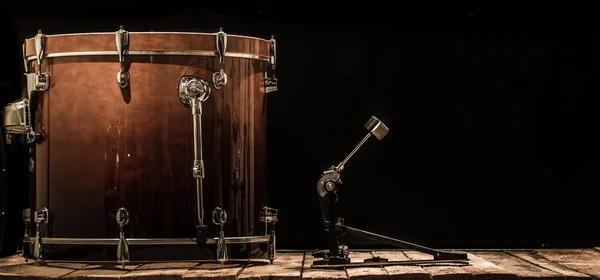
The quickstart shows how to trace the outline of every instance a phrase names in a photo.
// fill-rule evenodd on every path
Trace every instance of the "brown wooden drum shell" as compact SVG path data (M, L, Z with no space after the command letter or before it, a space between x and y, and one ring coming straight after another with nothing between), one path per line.
M117 85L116 76L120 66L117 55L96 55L92 56L45 57L41 69L51 74L50 90L39 93L35 123L46 136L44 141L35 145L35 208L49 207L50 212L49 237L96 238L118 238L119 231L114 215L121 206L130 212L130 221L125 227L129 238L194 238L197 221L195 180L192 175L193 159L193 139L192 110L179 101L178 86L181 76L190 75L205 79L212 85L212 75L219 70L218 57L186 55L126 55L125 61L130 75L130 87L122 89ZM211 212L217 205L228 211L227 236L258 235L262 228L257 216L261 207L266 206L266 118L266 95L261 91L266 62L260 59L225 57L225 68L229 82L220 90L213 88L210 98L203 104L202 125L205 170L204 189L205 223L212 227ZM215 34L165 33L130 33L130 50L164 50L171 51L202 50L215 51ZM46 38L46 54L64 52L115 51L114 33L50 36ZM268 55L268 41L254 38L229 36L227 51L263 57ZM26 43L27 56L35 55L31 38Z

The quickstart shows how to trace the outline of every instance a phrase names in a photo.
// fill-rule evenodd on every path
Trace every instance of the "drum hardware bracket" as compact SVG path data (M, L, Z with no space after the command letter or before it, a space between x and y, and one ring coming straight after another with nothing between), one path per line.
M125 88L129 85L129 81L130 77L129 72L125 68L125 64L124 59L129 47L129 32L123 29L121 25L119 30L115 32L115 39L116 47L118 54L120 66L120 70L117 74L116 78L118 86L121 88Z
M337 185L342 184L340 172L344 169L345 164L368 139L372 135L381 140L386 136L389 131L386 125L375 117L373 116L363 125L370 131L344 160L336 166L331 166L329 170L324 171L317 184L317 191L323 217L325 231L326 231L329 250L317 251L312 254L315 258L323 258L313 262L312 266L316 268L333 268L348 267L398 265L404 264L406 265L413 264L413 262L390 262L386 259L376 257L359 262L351 264L348 252L348 247L340 243L339 239L346 234L356 235L355 236L382 244L406 248L429 254L434 256L433 260L418 261L421 263L467 263L468 259L465 252L438 250L362 230L344 225L344 219L339 217L335 223L335 203L338 199L337 190Z
M269 64L271 67L271 74L270 78L268 75L268 71L269 70L265 69L264 78L263 77L264 83L264 89L265 93L267 93L277 91L277 79L275 74L276 64L276 41L274 37L275 36L272 36L269 42L270 45Z
M31 126L30 115L30 110L29 101L26 97L19 100L8 104L4 108L4 129L7 135L15 134L26 135L30 140L33 130Z
M28 143L32 143L39 142L42 138L41 134L35 132L31 123L31 110L30 101L34 92L40 92L47 91L50 86L50 73L41 72L45 50L45 36L40 29L34 39L36 52L37 66L37 71L34 73L29 73L31 69L26 57L26 43L22 45L24 64L24 68L26 95L19 100L11 103L4 107L4 126L7 134L18 134L25 135Z
M43 60L45 53L45 36L40 29L34 39L35 45L36 57L38 64L36 73L29 73L30 68L27 62L25 62L25 69L27 93L27 99L31 100L31 97L34 92L40 92L45 91L49 89L50 81L50 74L42 71ZM25 43L23 46L23 58L25 61L27 60L25 52L26 48Z
M129 214L125 207L121 207L117 212L116 217L116 221L119 226L120 230L120 235L118 244L117 249L117 262L122 265L124 269L126 264L130 261L128 244L123 231L123 227L129 222Z
M24 238L28 238L30 233L31 213L31 209L29 208L22 210L22 218L25 224L24 231Z
M216 207L213 211L212 219L214 224L220 227L219 237L218 238L216 252L216 260L222 264L226 262L228 258L226 243L224 233L224 225L227 220L227 212L219 207Z
M223 32L223 28L220 28L220 31L216 33L216 40L217 56L219 57L220 71L213 73L213 85L215 89L220 89L227 84L227 75L224 70L224 60L226 51L227 43L227 33Z
M261 210L259 214L259 220L265 224L265 233L268 237L267 246L267 257L272 265L272 263L276 257L276 244L275 225L278 220L278 210L276 209L265 206ZM271 225L271 229L269 231L269 224Z
M34 246L33 251L33 256L35 259L35 263L39 265L43 263L43 239L41 229L42 231L42 226L47 225L49 218L49 214L48 209L45 207L38 211L34 211L34 221L36 224L36 235L35 240L33 246Z
M29 63L28 59L26 55L26 44L25 41L22 45L22 51L24 66L24 73L28 73L29 71Z
M36 143L41 141L42 137L41 133L35 132L31 123L32 116L31 111L31 106L30 102L33 93L46 91L49 89L50 81L50 74L38 72L39 73L27 73L25 74L27 82L27 91L28 95L26 99L25 105L27 112L27 119L26 117L27 125L25 126L26 134L26 138L28 143Z
M178 93L180 101L185 105L192 108L193 122L194 160L192 169L192 173L196 183L197 207L198 224L196 230L197 234L196 239L199 244L206 244L208 238L207 233L208 228L204 223L203 187L203 179L205 174L202 150L202 103L210 98L211 88L207 81L201 78L190 76L183 76L180 80L178 88Z
M48 222L48 211L45 207L39 214L35 213L34 215L38 229L35 237L30 237L28 233L24 234L23 242L35 245L33 249L38 248L40 259L41 260L42 247L46 244L57 245L117 245L117 262L122 265L130 261L129 254L129 246L144 245L142 246L155 245L159 246L170 245L196 245L200 242L194 238L133 238L125 239L122 229L129 221L129 214L125 208L120 208L116 215L117 222L121 228L120 238L70 238L42 237L40 233L39 226ZM228 259L226 248L226 244L250 244L267 243L267 253L266 257L272 264L276 256L275 232L274 226L277 221L277 209L271 208L266 206L261 209L259 218L261 222L265 223L265 236L233 237L225 237L222 229L219 237L209 238L205 241L204 245L217 245L217 249L221 248L217 255L217 261L223 262ZM226 222L226 211L215 209L213 216L218 223L222 222ZM24 217L25 222L29 220Z
M23 241L23 245L26 241L26 240L30 238L31 228L31 208L27 208L22 211L22 219L25 225L24 228ZM26 261L28 261L24 245L21 249L17 248L17 253L20 253L25 260Z

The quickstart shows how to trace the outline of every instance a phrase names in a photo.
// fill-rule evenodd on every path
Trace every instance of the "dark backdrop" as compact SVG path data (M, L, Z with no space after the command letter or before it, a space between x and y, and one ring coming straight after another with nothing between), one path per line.
M598 26L589 8L504 6L416 7L393 7L373 2L357 4L308 1L275 3L265 0L261 2L140 2L107 1L74 4L36 1L5 2L2 18L3 34L0 70L4 103L18 98L21 67L20 44L41 29L47 34L78 32L114 31L122 24L128 31L183 31L216 32L221 25L227 33L277 38L279 91L268 97L268 162L269 204L281 211L278 229L279 248L324 248L319 208L316 198L316 183L322 170L342 160L367 132L362 125L373 114L383 121L392 129L383 141L369 140L346 166L340 191L340 212L349 225L429 246L446 248L567 247L598 246L600 237L593 229L598 215L596 190L600 182L600 168L597 127L600 120L598 76L599 36L592 27Z

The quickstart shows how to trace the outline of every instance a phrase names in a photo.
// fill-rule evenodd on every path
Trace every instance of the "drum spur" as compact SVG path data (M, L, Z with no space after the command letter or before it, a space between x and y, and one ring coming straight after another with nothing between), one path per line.
M389 128L373 115L364 126L370 131L342 162L324 171L317 184L317 190L325 231L327 236L328 250L313 252L313 256L318 259L313 262L312 268L334 268L400 265L468 265L468 257L466 252L439 250L378 234L351 227L345 225L343 218L336 218L335 207L338 198L337 186L343 183L340 174L347 162L356 152L372 135L381 140L388 134ZM366 259L362 262L351 262L347 245L340 244L340 239L346 235L350 235L380 244L409 249L432 255L434 259L426 260L393 261L383 258L375 257Z

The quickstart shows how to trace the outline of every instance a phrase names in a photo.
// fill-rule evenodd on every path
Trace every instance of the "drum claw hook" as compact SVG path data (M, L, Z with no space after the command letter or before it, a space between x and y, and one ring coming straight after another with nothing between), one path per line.
M118 53L119 60L120 66L120 70L117 74L116 78L118 86L121 88L126 88L129 84L129 77L130 79L129 73L125 68L125 64L124 59L125 55L128 51L129 45L129 35L128 31L124 30L122 25L119 30L115 32L115 39L116 49Z
M220 31L215 35L217 36L216 41L217 54L219 57L220 71L213 73L213 85L216 89L220 89L227 84L227 75L224 70L224 60L226 51L227 43L227 33L223 32L223 28L220 28Z
M123 228L129 221L129 214L125 207L121 207L117 212L116 216L116 220L120 228L120 236L117 248L117 262L122 265L124 269L126 264L130 261L129 254L128 244L124 234Z
M212 219L214 224L220 226L219 239L218 237L217 245L216 260L221 264L225 263L228 259L227 248L225 240L224 231L224 225L227 221L227 212L219 207L216 207L213 212Z

